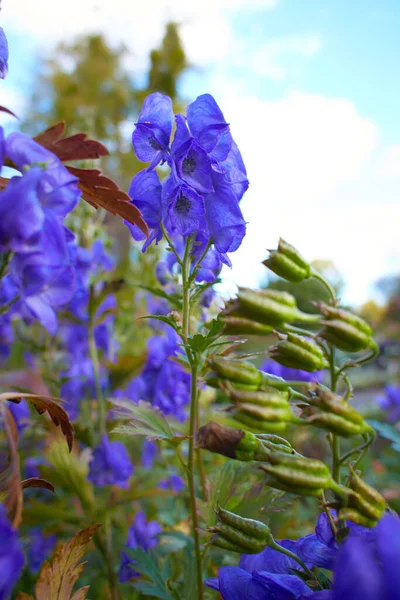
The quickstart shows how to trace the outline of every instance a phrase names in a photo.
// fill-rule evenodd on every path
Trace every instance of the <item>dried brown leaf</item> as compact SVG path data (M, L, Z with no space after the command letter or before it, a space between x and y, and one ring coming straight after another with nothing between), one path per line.
M58 546L55 551L52 564L46 561L42 567L35 588L36 600L84 600L88 588L82 588L75 593L71 599L72 590L82 572L86 563L80 563L87 549L88 544L100 525L96 524L81 531L67 542Z
M16 600L34 600L33 596L30 595L25 593L26 592L20 592L17 597Z
M0 495L5 494L4 503L7 509L8 517L13 522L14 527L18 527L21 521L23 500L20 473L20 464L17 446L18 442L18 431L12 414L6 405L0 404L0 413L3 417L4 427L8 445L8 461L4 468L0 471Z
M35 477L27 479L21 481L22 489L31 488L38 488L50 490L50 491L55 492L55 489L53 485L48 481L44 479L36 477Z
M16 392L6 392L0 394L0 402L6 400L19 404L24 397L30 404L32 404L40 415L47 412L55 425L60 425L67 442L70 451L71 451L74 437L74 429L67 413L61 405L56 402L57 399L48 396Z
M18 117L9 109L3 106L0 106L0 112L4 112L18 119Z

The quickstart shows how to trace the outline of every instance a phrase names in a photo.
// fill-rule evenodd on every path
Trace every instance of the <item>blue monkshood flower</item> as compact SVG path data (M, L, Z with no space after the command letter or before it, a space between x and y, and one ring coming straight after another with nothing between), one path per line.
M17 531L13 528L6 515L6 511L3 505L0 503L0 600L8 600L13 589L21 574L25 561L21 543L18 537Z
M143 512L139 512L135 517L134 521L128 532L128 537L125 549L135 549L142 548L145 552L154 547L159 543L158 536L162 530L161 525L155 521L146 522L146 517ZM120 583L126 582L140 575L133 567L134 562L125 551L121 551L121 564L118 575Z
M143 441L141 463L144 468L148 469L152 469L156 458L158 454L158 447L156 443L148 440Z
M30 417L30 410L28 404L24 398L19 404L11 402L7 405L12 414L16 424L19 435L21 435L26 427L29 425Z
M160 181L156 172L144 170L138 173L133 179L130 185L128 192L133 204L141 211L143 218L148 226L150 231L150 235L143 246L142 251L144 252L151 243L155 240L156 246L161 239L163 234L161 228L162 214L162 199L161 201L162 187ZM127 221L123 221L128 227L133 238L138 241L146 240L145 234L140 230L138 226L132 224Z
M41 456L31 456L25 459L23 471L25 479L33 478L37 478L41 476L39 466L48 464L45 459ZM41 490L44 491L46 490Z
M0 27L0 79L5 79L8 73L8 64L9 52L7 39L4 32L3 28Z
M388 384L385 388L384 393L376 397L376 401L381 409L388 412L388 418L390 422L395 422L400 420L400 387L394 384Z
M160 489L168 490L172 490L176 495L185 487L185 483L183 479L178 475L176 473L172 473L169 477L160 481L158 485Z
M8 313L4 313L6 314L0 315L0 364L4 363L8 358L11 352L11 346L14 340L14 332L11 320L11 315Z
M186 183L181 180L172 172L170 176L164 183L162 187L162 204L166 211L163 217L169 224L168 228L173 235L179 235L188 236L197 231L206 231L207 225L205 218L205 208L204 197Z
M400 600L400 571L398 567L400 559L400 522L398 517L387 513L372 530L373 534L368 543L365 543L365 538L352 531L339 550L335 567L332 600Z
M39 571L44 561L49 557L53 550L57 541L57 537L53 535L44 536L42 530L39 528L35 528L30 531L28 548L27 553L27 560L28 566L31 572L36 573Z
M94 449L92 459L89 465L89 469L88 480L98 487L103 487L109 485L115 485L124 488L128 487L130 478L133 473L133 466L126 448L122 442L116 441L110 442L107 436L103 436L101 443Z
M310 373L299 369L290 368L279 364L273 360L269 359L262 363L260 369L265 372L282 378L286 380L310 382L316 381L320 381L323 379L324 371L318 371Z
M151 169L167 159L174 117L172 109L172 102L169 97L158 92L148 95L145 100L137 122L136 127L132 135L132 143L137 157L143 162L151 162L149 169Z

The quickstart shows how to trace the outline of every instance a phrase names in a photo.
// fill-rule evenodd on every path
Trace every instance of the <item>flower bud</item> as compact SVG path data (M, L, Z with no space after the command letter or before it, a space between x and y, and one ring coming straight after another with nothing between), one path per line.
M226 426L211 421L199 429L197 439L198 447L231 458L246 461L254 460L254 454L260 443L254 434L246 431Z
M322 350L316 343L301 336L290 333L286 335L278 334L280 341L271 348L270 355L274 360L286 367L304 370L310 372L321 370L329 366L325 358Z
M356 510L365 518L377 521L382 517L386 509L386 502L383 496L376 490L363 481L350 464L350 475L348 485L352 492L349 495L348 507Z
M214 370L218 377L234 383L239 383L258 387L262 380L262 373L251 363L243 360L226 358L219 356L214 356L209 359L209 366Z
M267 335L272 333L273 328L270 326L262 324L247 318L237 316L221 315L219 319L225 323L222 333L225 335Z
M321 322L324 326L318 335L341 350L349 352L357 352L369 347L374 343L372 338L373 330L366 321L347 310L330 306L320 302L319 309L326 319Z
M214 534L210 541L211 544L241 553L260 553L273 539L269 527L262 522L242 517L219 507L216 511L218 522L215 526L208 528L207 531Z
M260 465L260 468L268 474L268 485L294 493L302 495L320 495L323 489L331 487L332 481L331 475L328 466L321 461L316 459L312 459L296 454L290 454L282 452L272 451L268 453L268 463Z
M280 238L277 250L270 250L270 257L264 261L263 264L279 276L291 282L299 282L310 277L311 267L293 246L281 239Z

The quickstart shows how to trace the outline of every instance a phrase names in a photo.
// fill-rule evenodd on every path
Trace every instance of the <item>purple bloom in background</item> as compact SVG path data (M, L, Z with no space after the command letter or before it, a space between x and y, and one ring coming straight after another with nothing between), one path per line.
M286 380L310 382L317 381L321 381L323 377L323 371L318 371L310 373L299 369L296 369L283 366L273 360L269 359L262 363L260 369L265 372L282 378Z
M19 435L21 435L25 428L28 426L30 418L30 410L28 404L24 398L19 404L13 402L9 402L7 405L12 414L16 424Z
M5 79L8 73L8 64L9 52L7 39L4 32L3 28L0 27L0 79Z
M400 388L394 384L389 384L385 387L384 394L377 396L376 401L380 407L382 409L388 412L388 417L391 422L400 421Z
M168 490L172 490L176 495L185 487L185 483L183 479L178 475L176 473L172 473L170 476L165 479L160 481L158 485L160 489Z
M17 532L12 526L7 517L4 506L0 503L0 600L8 600L14 586L21 574L25 560L20 541Z
M143 441L142 454L142 466L147 469L151 469L158 454L158 447L156 443L148 440Z
M89 469L88 480L98 487L103 487L109 485L116 485L123 488L128 488L129 480L133 472L133 466L127 451L123 443L118 441L110 442L107 436L103 436L101 443L94 449L92 459L89 465Z
M40 528L35 528L30 531L28 550L27 553L27 560L29 569L34 573L38 572L43 563L49 556L53 550L57 541L57 537L54 535L44 536Z
M142 548L145 552L156 546L159 541L157 537L162 530L161 525L155 521L146 522L146 516L142 511L136 514L133 524L128 531L128 539L125 548L130 549L135 549ZM121 551L121 564L118 576L121 583L129 581L131 579L141 575L133 569L134 562L125 551Z

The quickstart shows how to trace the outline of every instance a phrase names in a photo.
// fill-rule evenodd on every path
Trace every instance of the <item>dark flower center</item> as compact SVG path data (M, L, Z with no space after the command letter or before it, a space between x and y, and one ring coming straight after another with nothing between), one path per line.
M183 173L187 175L191 175L194 171L196 167L196 162L192 155L188 155L183 161L182 165L182 169Z
M185 196L181 195L177 200L175 204L175 211L180 214L187 213L189 212L191 205L191 200Z
M161 151L163 150L163 148L154 137L150 136L148 139L148 141L150 145L154 150Z

